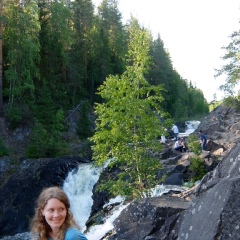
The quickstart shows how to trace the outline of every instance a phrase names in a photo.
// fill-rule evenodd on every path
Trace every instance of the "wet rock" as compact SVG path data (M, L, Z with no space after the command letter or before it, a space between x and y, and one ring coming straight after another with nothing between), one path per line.
M51 186L62 186L65 179L70 171L78 166L78 165L87 161L79 157L60 157L62 158L48 159L38 159L32 160L28 159L23 161L7 181L2 184L0 188L0 228L0 236L11 235L18 233L29 231L29 221L34 213L35 202L42 189Z
M179 198L170 196L164 196L160 198L150 198L138 200L133 201L127 208L123 210L119 217L114 223L116 233L112 239L113 240L121 239L122 240L128 239L135 240L146 239L146 236L152 235L160 229L165 223L168 218L175 215L180 212L187 209L190 203L183 200Z

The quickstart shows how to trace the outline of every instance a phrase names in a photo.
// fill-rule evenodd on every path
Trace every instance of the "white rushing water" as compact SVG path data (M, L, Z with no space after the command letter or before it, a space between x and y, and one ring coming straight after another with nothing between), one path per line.
M90 216L92 204L93 204L92 193L93 188L96 183L97 182L102 171L102 169L93 167L91 164L83 164L78 167L77 171L70 172L64 183L63 188L70 200L71 204L71 210L73 213L75 219L80 226L83 232L87 229L85 224ZM117 202L121 204L117 207L116 207L114 212L109 215L105 220L105 222L101 225L96 225L90 229L90 231L85 234L89 240L96 240L100 239L109 231L113 229L113 221L118 217L122 210L126 207L122 204L124 200L122 197L119 196L114 199L111 199L110 202L104 205L112 204Z
M64 184L63 190L67 193L71 203L71 209L76 220L82 229L83 232L86 228L85 224L89 217L91 212L91 208L93 203L92 196L92 190L100 175L101 170L92 167L91 164L84 164L79 166L78 170L70 172ZM119 196L114 199L111 199L110 202L105 204L106 205L111 204L116 202L120 203L105 219L103 224L91 227L89 231L85 233L86 237L90 240L98 240L102 238L105 234L114 228L113 223L115 219L119 216L121 212L127 205L123 205L124 198ZM168 185L159 185L150 191L152 197L160 196L164 193L171 191L169 190L182 191L187 189L185 187Z
M185 132L180 132L178 135L178 137L187 137L196 130L200 123L200 121L193 120L191 121L186 121L185 124Z
M71 209L77 222L83 231L86 229L85 224L89 217L91 212L91 208L93 203L92 195L92 191L94 186L98 180L102 169L93 167L91 164L81 164L78 169L69 173L64 183L63 188L70 200L71 204Z
M200 121L193 120L191 121L187 121L185 122L186 130L185 128L185 133L189 133L189 134L195 131L199 125L200 123Z
M85 225L90 215L93 202L92 197L92 191L95 184L98 180L101 173L102 169L96 168L89 164L81 164L78 169L70 172L65 180L63 188L70 200L71 206L71 210L77 222L81 227L82 231L87 230ZM85 234L88 240L98 240L102 238L105 234L114 228L113 223L120 214L123 209L128 206L123 204L124 200L120 195L114 199L112 199L104 205L112 204L117 202L120 204L114 208L114 211L109 214L105 219L103 224L91 227L89 231ZM171 190L182 191L186 189L185 187L166 185L159 185L151 191L151 196L156 197L168 192ZM2 240L29 240L30 238L29 233L21 233L14 236L9 236L0 239Z

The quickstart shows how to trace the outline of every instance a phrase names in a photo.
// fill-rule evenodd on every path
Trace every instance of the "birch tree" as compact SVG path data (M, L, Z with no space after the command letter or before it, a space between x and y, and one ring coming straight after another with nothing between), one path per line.
M101 185L103 189L107 189L114 195L119 195L135 197L143 197L148 190L156 185L160 181L156 177L156 173L162 167L159 161L152 153L160 150L161 146L157 138L164 133L164 123L159 120L166 117L166 113L162 112L159 107L163 99L161 94L162 86L151 86L146 80L144 76L147 72L151 62L148 54L151 40L151 36L149 32L141 28L136 19L132 19L129 28L129 41L126 71L120 76L109 76L104 83L99 89L98 94L103 98L103 103L97 104L95 109L97 117L96 124L97 127L94 135L91 139L94 143L93 148L93 158L97 165L103 165L111 157L109 167L120 167L120 172L115 180L108 180Z

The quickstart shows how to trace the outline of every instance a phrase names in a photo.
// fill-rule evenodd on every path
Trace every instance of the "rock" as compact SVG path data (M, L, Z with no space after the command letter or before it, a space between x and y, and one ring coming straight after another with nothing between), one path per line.
M164 184L171 185L177 185L182 186L183 184L182 174L177 172L170 174L170 176L165 179Z
M127 239L136 240L145 239L146 236L151 235L158 231L165 223L166 219L170 217L175 215L180 212L187 209L191 203L185 201L180 198L169 196L164 196L160 198L149 198L138 200L133 201L128 207L124 209L118 218L114 223L116 233L115 233L114 237L110 238L112 240L123 240Z
M239 174L240 170L240 142L234 146L234 147L215 168L213 172L209 172L195 188L185 193L175 194L175 197L167 195L155 198L136 200L129 205L120 215L114 223L115 229L115 234L108 238L110 240L126 239L137 240L179 240L192 239L197 240L234 239L240 239L239 223L240 213L239 197L240 191L240 178ZM188 193L195 194L194 198L189 197ZM191 200L189 203L182 198Z
M202 121L195 132L201 129L207 136L207 152L203 152L202 159L208 172L195 187L181 193L171 193L154 198L148 198L134 201L119 215L114 224L115 228L102 239L117 240L123 239L140 240L183 240L187 239L194 240L220 240L240 239L240 226L239 222L240 208L239 202L240 182L240 154L239 130L240 114L231 108L221 105L212 112ZM77 157L55 159L23 160L13 175L6 178L0 187L0 236L28 231L28 221L33 215L35 201L42 188L52 185L57 185L61 186L69 171L86 161ZM157 176L159 180L166 173L165 183L176 184L189 180L189 157L193 153L179 153L172 150L173 141L167 139L164 152L159 154L159 161L164 165L164 169L160 171ZM89 226L99 222L105 214L99 211L109 198L108 192L96 192L98 183L94 186L93 198L94 202L91 216L96 215L88 222ZM0 178L13 171L10 160L6 158L0 166ZM105 177L113 176L119 172L119 169L108 169L101 175L100 180Z
M29 231L29 221L34 213L35 202L41 190L44 188L52 186L62 186L65 179L70 171L78 166L78 165L87 161L79 157L60 157L62 158L46 159L24 160L7 181L1 185L0 190L1 194L0 195L0 236L11 235L18 233Z
M206 133L216 133L213 138L208 134L208 145L207 152L203 152L201 157L209 171L195 187L187 191L173 195L186 200L189 200L187 208L167 216L161 213L160 217L163 216L162 223L153 210L151 200L146 200L136 201L134 206L129 205L115 222L115 234L111 237L105 239L112 240L124 239L153 240L183 240L187 239L194 240L221 240L240 239L240 226L239 222L240 214L239 196L240 192L240 140L236 137L239 133L239 115L234 109L226 108L223 104L207 117L199 127ZM183 167L187 164L188 158L187 154L182 154L178 162ZM165 205L161 200L163 196L155 199L157 199L159 209L164 209ZM176 205L180 204L177 199ZM172 172L174 177L176 174ZM234 125L232 128L230 124ZM160 223L155 225L156 222Z
M213 156L214 155L218 156L223 154L224 150L223 148L220 148L216 150L213 152Z
M12 161L9 157L5 156L6 157L2 157L0 161L0 186L5 182L7 178L8 172L12 170L12 166L11 165Z

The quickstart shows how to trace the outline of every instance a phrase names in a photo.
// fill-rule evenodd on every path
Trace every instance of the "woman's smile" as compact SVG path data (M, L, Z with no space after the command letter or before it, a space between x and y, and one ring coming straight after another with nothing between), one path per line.
M67 211L65 205L60 201L56 198L52 198L48 200L47 203L44 208L43 207L42 213L45 217L46 221L49 225L53 231L58 231L64 222L67 214Z

